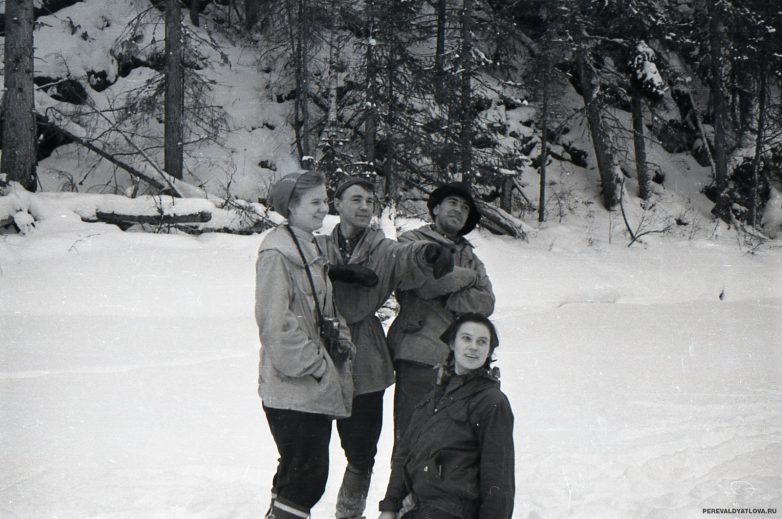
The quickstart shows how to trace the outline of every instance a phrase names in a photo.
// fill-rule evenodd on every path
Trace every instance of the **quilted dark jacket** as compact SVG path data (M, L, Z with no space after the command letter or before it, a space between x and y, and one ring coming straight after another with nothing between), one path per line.
M465 519L509 519L512 515L515 490L513 428L513 416L509 402L501 391L498 379L484 369L464 376L453 376L445 380L440 380L433 391L415 410L409 428L392 456L392 470L386 497L380 504L380 511L399 511L405 496L412 493L416 501Z

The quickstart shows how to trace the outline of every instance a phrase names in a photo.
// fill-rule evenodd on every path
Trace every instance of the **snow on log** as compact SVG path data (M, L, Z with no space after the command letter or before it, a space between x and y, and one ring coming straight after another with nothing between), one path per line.
M96 211L95 216L97 220L118 225L139 223L158 224L204 223L210 221L212 217L211 213L204 211L198 213L169 215L161 214L156 215L122 214L119 213Z
M502 209L478 199L475 200L482 215L481 225L493 232L508 235L527 241L527 225L521 220L516 218Z

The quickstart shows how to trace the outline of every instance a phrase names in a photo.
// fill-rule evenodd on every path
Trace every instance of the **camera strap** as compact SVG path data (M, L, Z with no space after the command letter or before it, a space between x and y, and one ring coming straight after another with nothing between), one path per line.
M323 313L317 297L317 294L312 274L302 248L295 234L288 224L286 227L298 251L303 263L312 290L312 294L315 304L319 325L324 322Z

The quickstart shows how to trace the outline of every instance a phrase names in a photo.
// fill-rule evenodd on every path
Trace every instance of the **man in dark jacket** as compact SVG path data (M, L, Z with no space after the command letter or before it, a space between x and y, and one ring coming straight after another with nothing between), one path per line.
M438 187L430 196L427 205L434 223L402 234L399 239L400 243L420 241L438 244L453 251L455 265L453 271L439 279L431 279L413 290L399 289L396 295L401 309L389 331L388 340L394 356L396 371L396 382L394 404L395 441L399 441L407 426L414 408L432 387L432 368L444 362L448 354L448 347L439 338L457 315L470 312L488 316L494 311L495 297L483 263L475 254L472 245L463 237L474 229L480 219L480 214L468 186L455 182Z
M354 397L351 417L337 420L337 427L348 464L338 496L336 518L361 518L364 510L382 424L384 391L394 382L393 365L382 325L375 314L397 288L415 288L430 279L444 275L453 268L453 259L448 249L431 243L417 242L400 243L386 238L380 230L370 227L374 203L374 184L368 179L357 176L344 179L335 190L334 204L341 221L330 235L316 237L316 242L329 261L329 274L334 287L334 300L340 314L345 318L357 350L353 365L354 383Z

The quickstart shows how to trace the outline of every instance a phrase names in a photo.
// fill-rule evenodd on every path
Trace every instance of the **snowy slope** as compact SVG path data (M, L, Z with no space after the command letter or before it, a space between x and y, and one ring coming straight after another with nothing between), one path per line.
M477 232L471 236L493 279L498 300L495 316L501 338L499 363L516 418L516 518L698 518L707 507L779 507L782 500L782 354L779 343L782 319L782 258L777 249L744 254L733 239L701 241L652 240L643 248L604 243L589 248L552 227L526 243ZM260 238L212 234L199 237L123 233L110 226L81 223L60 206L27 235L6 235L0 241L0 428L0 518L224 518L259 517L265 509L277 455L256 394L258 343L253 315L254 257ZM387 481L391 439L389 390L384 431L368 505L371 518ZM335 439L328 491L313 512L314 518L331 517L344 462Z
M635 231L656 231L631 247L620 213L602 210L596 169L556 161L549 167L548 223L536 227L527 243L476 231L471 237L486 264L498 298L495 317L502 339L499 364L516 417L516 518L703 518L702 508L782 508L782 262L778 241L764 244L716 224L709 215L711 205L700 192L710 173L687 154L670 154L650 142L648 160L666 175L664 184L654 186L656 206L642 211L632 179L627 179L625 205ZM0 199L0 220L13 214L25 219L27 235L0 235L0 518L259 518L265 509L277 455L256 392L259 341L253 316L254 258L260 236L124 234L112 226L82 223L80 218L97 206L93 199L49 194ZM231 62L230 67L216 59L201 72L216 84L211 101L225 109L227 129L221 142L189 149L186 179L222 197L227 191L251 201L265 194L272 177L293 168L289 103L276 100L290 89L274 76L285 63L264 62L257 44L213 33ZM54 77L66 70L75 78L101 69L118 82L102 92L88 91L94 105L107 108L154 74L142 67L121 78L107 52L130 18L149 6L142 0L86 0L39 21L36 72ZM124 192L129 180L105 162L98 164L75 145L62 146L38 166L44 191ZM369 500L370 518L385 489L391 444L390 390L384 431ZM335 439L328 492L312 513L316 518L331 517L344 462ZM534 104L498 114L511 132L529 136ZM587 127L576 118L560 144L589 150ZM144 52L160 51L163 27L149 22L142 29ZM537 175L527 170L521 179L527 199L537 204ZM561 111L567 116L583 102L571 87L562 94ZM152 119L144 135L161 135L162 127ZM178 201L180 207L201 210L207 202ZM118 207L117 199L104 197L98 207ZM617 111L617 118L629 127L629 114ZM80 31L94 40L88 49ZM535 214L520 214L531 225Z

